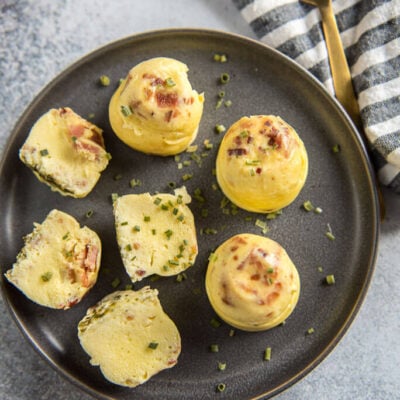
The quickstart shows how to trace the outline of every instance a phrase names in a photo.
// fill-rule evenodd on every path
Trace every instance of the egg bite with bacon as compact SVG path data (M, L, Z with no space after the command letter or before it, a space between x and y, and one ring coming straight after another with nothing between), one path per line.
M112 128L116 135L126 144L136 150L149 154L165 156L174 155L183 151L195 140L198 130L203 110L204 96L193 89L188 78L188 69L187 65L175 59L163 57L157 57L142 62L133 67L122 81L112 97L109 107L109 117Z

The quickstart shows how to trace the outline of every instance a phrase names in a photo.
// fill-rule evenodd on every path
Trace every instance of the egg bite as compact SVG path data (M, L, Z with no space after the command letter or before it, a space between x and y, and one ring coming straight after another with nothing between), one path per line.
M218 315L226 322L232 326L245 331L260 331L272 328L286 320L293 311L298 301L300 290L300 281L297 269L281 245L271 239L257 235L246 233L234 236L223 242L210 257L206 277L206 290L210 303Z
M188 69L186 64L171 58L159 57L143 61L131 69L112 97L109 107L109 117L112 128L116 135L126 144L134 149L145 153L164 156L174 155L183 151L195 140L203 111L204 96L193 90L187 75Z
M159 372L176 365L181 349L181 340L179 332L175 324L164 311L158 298L158 291L147 286L137 291L129 290L115 292L106 296L93 307L89 308L85 316L78 324L78 337L83 348L91 358L89 363L100 367L101 371L106 379L118 385L132 387L142 384Z
M232 125L225 134L219 149L216 162L216 176L221 189L228 199L241 208L252 212L267 213L279 210L289 205L297 197L304 185L308 174L308 157L304 144L294 129L279 117L270 115L258 115L249 117L243 117Z
M176 190L174 195L163 193L152 195L148 193L127 195L117 198L114 203L114 214L117 240L125 269L133 282L139 281L148 276L154 274L165 276L175 275L185 270L194 264L198 251L196 232L193 214L187 204L192 200L184 187Z
M54 191L77 198L81 198L87 196L95 186L100 177L101 173L107 166L110 158L105 148L102 131L99 127L84 119L68 107L57 109L51 109L35 123L19 152L19 156L22 162L30 168L38 179L49 186Z
M41 224L35 223L33 232L24 237L24 246L18 255L13 267L5 273L5 277L31 300L40 305L57 309L67 309L78 303L82 298L96 283L101 259L101 242L97 234L87 227L80 227L78 222L70 215L55 209L53 209Z

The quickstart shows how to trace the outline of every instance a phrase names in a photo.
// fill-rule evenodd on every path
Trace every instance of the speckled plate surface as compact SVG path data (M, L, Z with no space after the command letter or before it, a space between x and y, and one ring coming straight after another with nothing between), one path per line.
M31 302L2 278L3 295L16 322L32 345L61 373L97 398L130 399L247 399L273 396L308 373L332 350L348 328L360 307L372 275L376 255L379 226L376 192L369 162L362 142L340 107L309 74L279 53L250 39L215 31L180 29L145 33L117 41L95 51L72 65L45 88L24 113L12 134L1 165L0 198L0 232L1 246L0 263L3 273L10 268L23 244L22 237L32 231L33 222L41 222L53 207L69 213L98 233L103 243L102 271L94 288L79 304L67 311L46 309ZM310 168L307 183L299 196L278 218L268 221L268 236L283 245L299 270L302 288L298 305L285 324L270 331L255 333L237 331L230 337L230 327L224 324L216 328L209 323L215 315L205 295L204 280L209 253L227 238L239 232L263 233L255 224L257 219L265 220L265 216L241 211L232 216L232 206L223 204L223 196L213 185L215 178L212 173L221 136L214 132L216 123L228 126L243 115L277 114L293 126L304 140L309 156ZM186 185L190 193L200 188L206 202L193 201L191 207L196 219L199 247L199 255L195 265L186 272L188 278L178 283L175 278L146 279L134 288L146 285L158 288L164 309L175 322L182 336L182 352L177 366L162 372L140 387L129 389L113 385L103 378L98 368L91 365L77 338L77 324L88 308L114 289L112 283L116 277L121 281L118 290L130 282L122 264L116 243L110 193L170 192L169 182ZM109 100L119 81L135 63L156 56L173 57L189 65L189 79L196 90L205 93L205 108L198 135L196 156L183 153L180 159L192 162L180 170L175 159L149 156L133 151L116 138L109 125L107 111ZM106 148L114 157L91 194L83 200L63 197L38 181L18 159L18 151L34 122L50 108L68 106L104 129ZM323 209L322 215L304 211L302 204L306 199ZM216 105L220 89L225 91L225 99L232 102L230 107ZM225 53L229 60L226 64L213 61L213 53ZM217 82L222 72L230 73L231 81L222 87ZM102 74L110 76L111 85L103 88L98 82ZM329 286L323 283L327 274L335 274L336 284ZM272 347L271 361L263 361L265 347ZM133 189L128 184L132 178L140 179L142 185ZM328 223L336 238L333 242L327 238ZM206 151L202 145L206 138L215 146ZM219 344L219 353L209 352L209 345ZM227 386L223 393L217 393L216 388L221 382ZM219 361L227 364L225 371L218 371ZM193 174L193 178L183 182L183 174ZM332 147L338 144L342 150L333 154ZM88 210L95 211L90 218L85 217ZM310 327L314 329L314 334L306 334Z

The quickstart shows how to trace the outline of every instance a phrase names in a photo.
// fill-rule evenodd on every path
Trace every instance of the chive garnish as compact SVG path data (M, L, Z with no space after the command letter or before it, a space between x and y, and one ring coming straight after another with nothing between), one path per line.
M327 225L327 229L328 229L326 233L326 235L328 238L329 239L333 241L334 239L335 241L335 237L333 233L329 223Z
M264 352L264 360L269 361L270 361L271 357L271 353L272 351L271 347L267 347Z
M130 106L125 105L121 105L121 113L126 117L130 116L132 113L132 108L131 110Z
M44 157L45 156L49 155L49 153L47 149L44 149L40 150L40 155Z
M303 203L303 207L306 211L310 212L308 211L313 211L315 208L312 204L310 200L308 200Z
M110 84L110 78L108 76L104 75L100 76L99 80L101 85L104 86L109 86Z
M221 383L217 385L217 391L220 392L224 392L226 388L226 384L222 383Z
M148 348L152 349L153 350L157 349L158 345L158 343L156 342L151 342L148 344Z
M95 213L94 212L93 210L88 210L85 215L87 219L88 218L93 217L91 216Z
M173 231L169 229L168 230L164 232L167 238L170 239L170 238L173 234Z
M137 186L141 186L141 181L138 179L131 179L129 183L130 187L133 188Z
M168 77L165 81L165 86L170 87L172 87L176 85L176 84L171 77Z
M307 330L307 334L310 335L314 333L315 331L313 327L311 327Z
M327 284L330 285L336 284L335 283L335 276L332 274L328 275L327 275L325 279Z
M41 275L41 280L44 282L48 282L52 277L52 272L49 271Z
M119 278L117 277L112 281L111 286L114 288L116 288L121 282Z
M132 229L132 231L137 232L138 232L142 229L141 228L139 225L135 225Z
M230 77L228 73L222 73L220 77L220 81L222 84L226 84L228 81L229 83Z
M150 216L144 216L144 222L150 222Z
M160 205L160 204L162 200L161 198L157 197L154 201L153 203L156 205Z
M216 353L219 352L219 348L218 344L214 344L210 345L210 350L212 353Z
M215 126L215 130L217 134L219 134L226 131L226 130L225 126L221 124L218 124Z
M220 371L224 371L226 368L226 363L219 362L218 365L218 370Z
M210 322L211 326L215 328L217 328L221 326L221 321L217 320L219 319L213 318L212 318Z
M193 174L184 174L182 177L183 180L185 181L189 180L193 178Z
M121 226L125 226L128 225L128 222L126 221L120 223Z

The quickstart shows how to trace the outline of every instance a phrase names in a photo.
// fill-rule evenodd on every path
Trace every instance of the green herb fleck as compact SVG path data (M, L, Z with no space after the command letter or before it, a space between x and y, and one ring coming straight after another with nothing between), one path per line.
M40 154L42 157L50 155L49 154L49 153L47 149L42 149L41 151L40 149Z
M148 348L153 350L157 349L158 345L158 343L156 342L151 342L148 344Z
M100 76L99 80L101 85L106 87L110 85L110 78L107 76L105 75L101 75L103 76Z
M44 282L48 282L52 277L52 272L49 271L41 275L41 280Z

